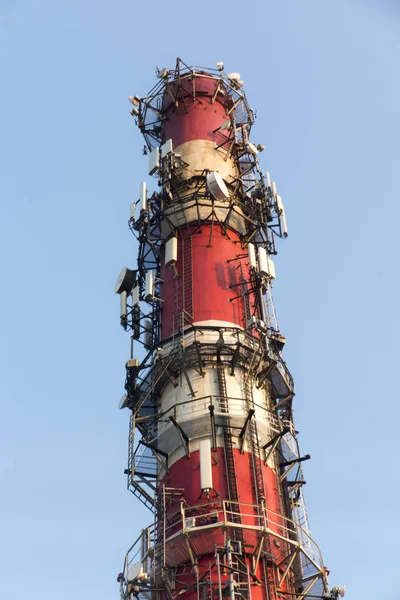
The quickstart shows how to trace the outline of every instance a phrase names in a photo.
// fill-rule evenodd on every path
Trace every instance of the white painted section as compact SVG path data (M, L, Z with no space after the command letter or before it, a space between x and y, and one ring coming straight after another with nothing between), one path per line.
M212 469L211 448L211 444L210 439L205 439L200 441L199 447L200 451L200 484L201 490L205 491L209 491L213 488L212 477Z
M172 237L166 242L165 247L165 262L166 266L169 266L177 261L178 249L178 242L176 237Z
M160 149L161 148L157 147L149 154L149 175L153 175L159 168L160 164Z
M280 431L277 416L269 409L268 400L265 390L253 387L253 403L249 406L245 398L245 372L237 367L235 375L231 377L228 366L225 371L227 394L227 403L219 397L218 379L216 368L210 366L205 369L204 378L196 371L188 368L188 376L196 396L192 398L186 378L182 377L180 385L174 388L173 384L169 382L165 387L161 395L160 410L162 417L158 423L157 434L157 447L169 454L169 464L171 465L186 453L178 431L168 417L173 416L190 440L190 451L200 450L201 442L205 439L211 439L212 432L209 405L213 404L216 426L216 442L218 447L224 447L223 426L229 416L234 438L233 439L234 446L239 447L239 441L238 436L245 422L250 408L254 408L260 447L264 445ZM251 451L250 437L247 436L243 447L245 451ZM262 448L260 457L264 458Z
M185 347L189 346L198 340L199 330L201 331L201 339L203 343L216 344L219 339L219 327L229 327L229 331L224 330L223 335L225 342L229 344L235 344L239 341L244 342L245 340L242 328L229 322L214 320L194 322L197 329L197 337L195 336L196 332L192 330L185 333L184 340ZM167 357L174 348L176 343L171 340L158 349L161 356ZM210 330L206 329L201 329L202 326L213 326L215 329ZM187 327L192 327L191 325Z
M222 178L229 183L230 180L235 177L237 173L234 160L228 154L226 149L222 148L218 148L215 142L208 140L193 140L184 143L175 148L175 154L179 155L188 166L183 169L183 173L184 177L188 178L194 175L199 175L205 170L210 171L217 171Z
M140 207L140 211L148 209L147 208L147 189L146 182L142 182L140 185L140 201L139 205Z
M234 323L220 320L205 320L203 321L197 321L193 323L193 325L198 326L202 326L207 327L205 326L214 327L227 327L231 328L233 327L238 329L243 330L243 328ZM224 333L224 338L225 336L225 331Z
M196 200L191 200L185 201L184 206L180 200L168 206L165 211L166 218L162 223L161 238L168 238L178 227L186 227L187 223L196 222L199 220L209 220L212 207L212 200L202 199L198 206ZM246 222L240 207L235 206L230 216L229 223L230 228L242 234L246 233ZM226 218L227 214L230 209L230 202L223 202L214 200L214 209L217 219L223 222ZM189 185L186 191L190 191Z

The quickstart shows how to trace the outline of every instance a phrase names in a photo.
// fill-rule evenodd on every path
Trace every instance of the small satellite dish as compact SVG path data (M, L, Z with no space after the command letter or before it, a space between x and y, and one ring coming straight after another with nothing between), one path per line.
M224 63L221 61L219 62L217 62L216 65L218 70L221 71L222 71L224 67Z
M128 406L128 398L125 394L121 397L118 408L121 410L122 409Z
M117 279L114 290L115 294L120 294L124 291L130 293L136 281L136 271L131 270L125 267L120 273Z
M227 188L221 176L216 172L212 172L207 175L206 180L207 187L211 195L217 200L224 200L229 198L229 193Z
M140 579L146 581L148 577L148 574L143 571L143 566L141 561L138 562L133 564L129 569L127 575L127 579L128 581L132 581Z
M223 130L227 130L231 129L232 125L232 123L230 119L228 119L221 125L220 129L221 131Z
M229 79L236 82L240 81L240 74L236 72L234 72L227 75L228 79Z
M342 585L341 587L337 586L334 587L330 592L331 596L329 597L333 597L338 598L338 596L343 597L345 596L346 589L346 585Z
M258 150L256 146L252 143L248 142L246 145L247 149L251 154L256 155L258 154Z

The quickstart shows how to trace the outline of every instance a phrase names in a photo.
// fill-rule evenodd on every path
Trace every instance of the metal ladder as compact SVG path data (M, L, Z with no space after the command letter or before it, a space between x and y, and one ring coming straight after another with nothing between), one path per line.
M243 272L243 267L241 262L239 261L238 267L240 287L239 287L241 294L242 307L243 315L243 321L244 321L243 325L244 329L246 329L251 316L250 304L249 295L247 289L247 283L244 277Z
M251 418L249 425L249 430L250 434L253 469L255 490L256 492L257 506L261 503L265 503L265 496L264 481L260 456L259 455L259 447L260 449L257 427L256 421ZM245 376L245 386L244 384L245 391L246 407L248 411L253 408L254 404L253 397L253 383L250 376Z
M226 414L227 423L224 429L224 451L228 488L228 492L230 503L230 510L234 513L231 520L236 523L241 523L240 510L237 483L237 477L235 464L229 413L226 384L225 371L223 363L219 360L217 363L217 373L219 394L219 398L222 412ZM244 539L242 529L238 529L234 528L233 535L234 539L242 542L243 550Z
M166 531L168 524L168 520L167 503L170 501L183 503L184 488L169 488L162 484L162 491L157 500L157 508L155 532L154 557L154 578L157 585L162 584L168 597L172 597L167 577L165 577L166 561L166 550L165 546L166 540Z
M182 268L183 272L182 295L182 309L184 318L183 319L184 324L191 324L193 321L193 280L192 257L192 234L186 238L182 238Z
M155 506L154 499L135 479L135 466L136 457L134 445L135 433L135 415L132 413L130 417L128 443L128 467L126 472L127 474L127 489L144 504L145 507L149 509L154 513L155 511Z
M256 421L251 419L249 426L250 437L253 469L254 483L259 514L260 524L262 524L266 506L266 500L265 487L261 459L259 453L260 446ZM273 571L272 548L270 535L267 534L264 539L263 545L265 553L264 558L265 581L267 597L272 599L274 596L275 585ZM254 406L253 393L253 383L251 377L247 376L245 379L245 394L247 409L249 410Z

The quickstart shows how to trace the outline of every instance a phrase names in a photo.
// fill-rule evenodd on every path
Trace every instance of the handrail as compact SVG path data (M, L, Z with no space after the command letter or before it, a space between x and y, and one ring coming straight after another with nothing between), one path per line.
M235 509L232 508L232 503L226 500L214 500L200 505L186 506L181 501L179 509L169 515L168 524L163 542L155 540L156 526L152 525L143 531L126 553L123 572L126 578L130 567L136 560L146 561L150 559L149 570L153 577L159 566L156 561L157 550L162 542L166 546L170 543L176 544L177 539L181 536L186 539L191 536L199 535L211 529L230 527L249 531L258 532L260 541L267 535L289 545L294 551L299 552L302 568L302 573L305 580L313 576L323 579L325 572L321 554L318 546L308 533L295 521L277 512L267 508L262 509L257 505L241 502L235 503ZM209 519L209 523L199 524L199 519ZM190 526L187 519L194 519ZM236 518L239 514L241 518L241 522Z
M230 406L229 412L220 409L223 407L218 406L222 398L218 395L208 395L197 398L193 398L171 405L168 409L157 415L157 418L153 425L148 427L147 431L150 435L147 441L156 439L152 435L159 428L159 424L163 422L168 423L170 414L175 416L176 412L185 407L195 406L189 415L191 419L197 414L207 414L208 407L211 405L221 410L215 410L215 414L221 416L226 415L235 416L235 407L244 411L246 402L245 398L228 396L227 399ZM276 414L265 406L254 401L254 407L258 414L258 419L264 419L270 426L272 431L276 433L281 432L280 421ZM286 424L290 429L290 433L294 435L295 431L292 423L289 420Z
M225 500L218 500L189 507L181 506L180 510L170 515L172 521L166 529L166 543L180 533L186 533L225 526L267 532L291 544L303 545L307 542L307 553L311 551L313 556L309 558L313 563L322 566L322 557L318 546L305 529L299 523L285 516L270 509L266 508L261 512L259 506L247 503L238 502L239 511L231 510L231 502ZM208 514L223 513L223 519L209 524L190 527L186 527L186 518L205 518ZM261 524L246 523L246 519L253 519ZM241 524L235 519L236 515L241 515ZM297 542L292 538L295 533ZM278 529L282 530L282 534L278 533ZM182 529L176 529L180 525ZM271 527L277 530L275 532Z

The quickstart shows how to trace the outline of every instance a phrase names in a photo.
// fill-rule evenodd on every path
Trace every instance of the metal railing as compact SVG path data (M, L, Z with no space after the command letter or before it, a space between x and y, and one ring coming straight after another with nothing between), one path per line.
M182 547L186 547L186 539L203 535L219 529L226 532L228 528L242 528L246 541L246 532L253 533L258 541L258 549L262 548L263 540L268 536L277 542L273 545L277 548L274 556L269 557L278 564L291 554L298 553L300 560L302 581L307 582L315 580L313 585L321 589L324 585L325 570L319 547L306 531L294 521L272 510L262 509L256 505L239 502L234 506L238 507L233 510L231 501L217 500L189 507L182 502L178 510L168 514L168 523L165 528L165 536L163 540L158 539L158 544L155 543L155 525L144 529L139 537L129 549L125 557L123 571L124 581L128 583L130 570L138 561L142 562L143 572L149 574L144 586L154 586L155 582L160 580L162 566L157 564L154 557L157 556L157 547L162 544L167 554L170 544L173 549L182 539ZM250 552L247 547L246 554L257 555L257 547ZM241 522L236 518L240 515Z
M247 418L246 402L245 398L231 397L227 396L228 406L227 411L225 399L217 395L208 395L200 398L194 398L179 403L175 403L166 410L161 412L157 416L157 420L149 424L146 430L146 442L151 443L155 441L164 428L169 427L170 417L179 418L179 422L185 422L185 417L188 419L194 419L205 415L209 415L209 409L210 405L214 407L214 415L222 417L230 416ZM282 426L287 427L293 434L295 433L293 424L289 421L282 421L277 417L276 413L259 404L254 401L254 406L257 422L263 423L269 426L271 433L278 433L282 430Z

